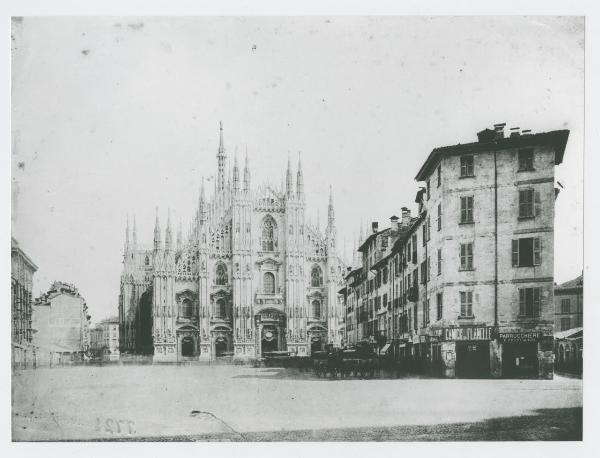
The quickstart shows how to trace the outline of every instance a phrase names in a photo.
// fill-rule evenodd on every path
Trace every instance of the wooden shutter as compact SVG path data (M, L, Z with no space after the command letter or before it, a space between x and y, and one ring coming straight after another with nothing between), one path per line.
M525 308L526 301L525 296L526 298L525 289L519 289L519 315L524 316L526 313L526 306Z
M512 266L514 267L518 267L519 263L519 240L512 240Z
M533 264L536 265L540 265L541 263L541 239L539 238L534 238L533 241Z
M534 191L534 214L536 217L541 215L541 203L540 194L538 191Z
M534 317L538 317L540 316L541 308L541 303L540 296L541 288L537 287L538 288L533 288L533 315Z

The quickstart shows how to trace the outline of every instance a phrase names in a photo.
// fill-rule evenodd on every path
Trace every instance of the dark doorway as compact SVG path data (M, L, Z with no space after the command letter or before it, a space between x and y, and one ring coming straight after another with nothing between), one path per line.
M187 336L182 339L181 348L181 353L182 357L193 357L194 355L194 341L192 337L188 336Z
M322 341L320 337L316 337L311 340L311 354L315 354L314 353L322 350L323 348Z
M484 378L490 376L490 367L489 342L456 342L456 376L462 378Z
M152 296L151 292L146 292L141 296L139 310L137 331L136 334L136 352L142 354L153 354L153 319Z
M215 342L215 353L216 357L220 357L224 355L227 351L227 344L225 340L221 338Z
M266 353L279 350L278 345L278 333L276 328L270 326L264 328L262 334L261 347L261 351L263 355Z
M537 377L538 369L538 359L537 350L538 346L537 342L508 343L503 343L502 355L503 377L510 378L526 378Z

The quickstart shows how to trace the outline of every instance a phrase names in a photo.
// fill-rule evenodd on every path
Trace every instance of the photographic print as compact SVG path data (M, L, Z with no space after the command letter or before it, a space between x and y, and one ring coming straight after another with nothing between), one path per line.
M19 442L113 441L582 441L583 319L584 18L579 16L178 16L14 16L11 23L11 307L12 441Z

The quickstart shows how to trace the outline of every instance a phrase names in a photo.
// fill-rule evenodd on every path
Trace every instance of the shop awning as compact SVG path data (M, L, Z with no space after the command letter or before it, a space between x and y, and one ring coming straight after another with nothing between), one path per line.
M383 348L381 349L380 354L386 354L386 353L388 350L391 344L390 343L386 343L388 344L385 344Z

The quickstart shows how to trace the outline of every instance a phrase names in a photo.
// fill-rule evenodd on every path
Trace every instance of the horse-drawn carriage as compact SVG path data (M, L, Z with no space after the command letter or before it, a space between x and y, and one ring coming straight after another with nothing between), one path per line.
M359 344L341 349L335 349L331 348L327 351L318 351L313 353L313 368L317 377L326 377L337 378L338 376L342 378L351 376L365 378L373 377L375 373L378 363L377 357L371 346L367 343L361 343Z

